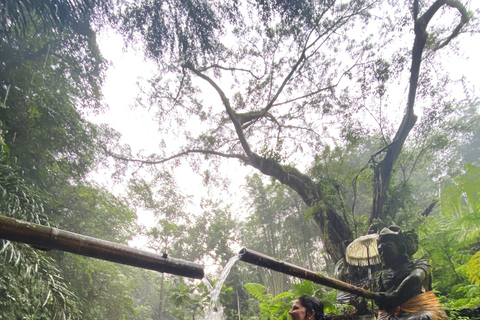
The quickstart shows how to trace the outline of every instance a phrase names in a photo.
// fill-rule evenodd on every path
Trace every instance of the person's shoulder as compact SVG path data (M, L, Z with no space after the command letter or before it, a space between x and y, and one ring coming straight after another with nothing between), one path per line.
M430 265L428 261L429 260L423 259L413 259L414 264L422 265L422 264L426 265Z
M413 259L413 264L415 268L418 268L427 269L431 268L431 266L429 262L427 260L423 259Z

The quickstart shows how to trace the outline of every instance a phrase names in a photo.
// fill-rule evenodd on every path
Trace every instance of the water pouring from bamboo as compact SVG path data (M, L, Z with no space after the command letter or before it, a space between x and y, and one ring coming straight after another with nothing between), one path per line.
M0 238L13 241L22 242L33 246L37 248L59 250L127 265L191 278L202 279L204 276L204 270L202 265L188 261L169 257L166 253L161 255L103 240L55 228L6 217L0 215Z
M324 276L309 270L284 261L279 260L274 258L247 248L243 248L239 253L241 262L242 261L279 272L295 277L311 281L335 289L346 292L368 299L376 299L381 298L379 294L357 287L336 279Z

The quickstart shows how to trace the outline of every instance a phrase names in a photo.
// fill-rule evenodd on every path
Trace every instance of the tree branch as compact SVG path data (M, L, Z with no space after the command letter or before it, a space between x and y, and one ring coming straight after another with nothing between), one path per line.
M265 75L260 76L256 76L251 70L241 68L229 67L224 67L220 65L216 64L214 64L207 67L199 68L198 70L201 72L206 71L213 68L217 68L222 70L231 71L241 71L246 72L250 74L256 79L258 80L262 78Z
M420 215L425 217L429 217L428 216L433 210L436 206L438 202L438 200L434 200Z
M470 18L471 18L463 4L459 2L461 1L455 0L445 0L445 4L451 7L455 8L459 11L461 15L461 19L459 23L449 36L442 42L435 47L434 50L435 51L439 50L449 44L451 40L452 40L456 37L457 37L464 25L469 22Z
M188 149L186 150L165 158L157 160L151 160L127 157L113 152L107 149L106 147L102 146L103 149L106 154L116 159L129 162L135 162L143 164L147 164L151 165L162 164L177 158L182 158L180 157L186 156L190 154L199 154L220 156L226 158L234 158L240 160L246 164L250 161L245 155L239 154L229 154L211 150L195 149Z
M182 65L191 71L196 75L206 81L216 90L220 97L228 115L233 124L234 124L235 130L239 139L243 149L249 158L253 155L253 153L244 135L242 127L237 115L231 106L229 101L225 94L217 84L211 78L197 70L191 62L187 62Z
M461 7L464 7L456 0L436 0L422 16L414 21L415 38L412 53L412 59L411 72L408 96L406 112L402 121L391 144L389 145L384 158L375 169L375 180L376 186L374 194L372 213L370 221L376 218L384 218L384 212L383 208L387 198L387 192L391 179L392 171L408 135L416 122L417 117L414 113L414 107L422 58L422 56L428 35L426 28L433 17L442 6L446 4L456 7L462 13ZM418 0L414 0L414 19L418 14ZM458 26L452 33L451 37L457 36L464 24L461 23L460 29Z
M332 85L325 87L319 89L313 92L288 100L274 104L273 105L273 106L277 106L297 101L302 99L307 98L313 95L320 93L320 92L330 90L338 86L338 85L344 76L356 66L359 60L362 55L359 55L359 57L355 63L348 69L344 72L342 74L336 83Z
M306 57L305 52L306 54L306 49L305 47L300 55L299 59L297 61L292 67L289 73L285 78L275 94L263 110L264 112L268 112L271 109L286 85L293 75L298 67Z

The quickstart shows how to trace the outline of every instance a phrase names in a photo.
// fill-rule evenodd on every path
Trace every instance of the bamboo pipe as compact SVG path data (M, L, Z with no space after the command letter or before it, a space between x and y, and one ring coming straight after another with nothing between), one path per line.
M203 266L192 262L169 257L167 254L160 255L111 242L66 231L55 228L6 217L0 215L0 238L20 242L26 243L38 248L52 249L59 250L127 265L187 277L200 279L204 277L204 273Z
M339 290L357 295L358 296L369 299L376 299L381 298L379 294L351 285L339 280L327 277L287 262L282 261L244 247L239 253L240 256L240 260L245 262L266 268L292 276L307 280Z

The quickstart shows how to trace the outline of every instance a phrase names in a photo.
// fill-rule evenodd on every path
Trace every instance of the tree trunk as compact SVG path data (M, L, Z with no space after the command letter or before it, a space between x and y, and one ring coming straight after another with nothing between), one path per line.
M174 157L179 157L189 153L200 153L238 159L246 165L252 166L264 174L275 178L283 184L287 185L300 195L303 200L313 211L313 217L320 229L326 252L335 263L344 258L346 241L353 240L353 233L348 223L340 214L336 212L333 205L329 204L321 189L315 181L292 166L280 164L277 159L261 156L254 152L250 145L245 131L248 127L247 123L267 117L287 82L291 81L301 64L307 59L306 47L301 53L282 85L266 106L260 110L243 113L237 113L227 96L216 82L190 62L186 62L182 66L210 84L219 95L228 117L235 131L243 153L225 153L209 150L189 150L180 153ZM417 18L419 10L418 0L414 0L414 19L415 39L412 51L412 62L408 98L405 115L391 143L373 156L371 160L374 166L374 193L370 223L375 219L385 220L386 216L385 205L388 199L388 191L391 182L393 169L397 161L406 140L417 119L414 113L414 106L423 52L427 38L426 28L431 19L442 6L447 5L458 9L462 16L461 21L448 38L434 47L433 51L442 48L458 35L464 25L470 19L464 6L457 0L436 0L421 17ZM376 161L376 156L385 156L380 161Z
M240 305L239 300L239 296L237 292L237 304L238 316L238 320L241 320Z
M159 307L158 320L162 320L163 318L162 314L163 312L164 291L164 274L162 274L161 281L160 293L159 298Z
M440 8L445 5L454 7L459 11L462 16L461 21L446 40L436 46L436 50L440 49L457 36L462 27L469 20L468 13L464 6L458 1L436 0L421 17L417 18L419 10L418 4L418 0L414 0L414 22L415 38L412 53L411 73L406 111L403 119L392 142L371 158L375 168L374 177L374 193L372 211L370 218L370 223L375 219L385 220L387 213L384 206L387 202L389 185L391 181L393 168L397 161L406 140L411 130L416 123L417 117L414 113L414 107L423 53L428 35L426 30L429 22ZM385 152L386 153L384 158L376 165L374 157Z

